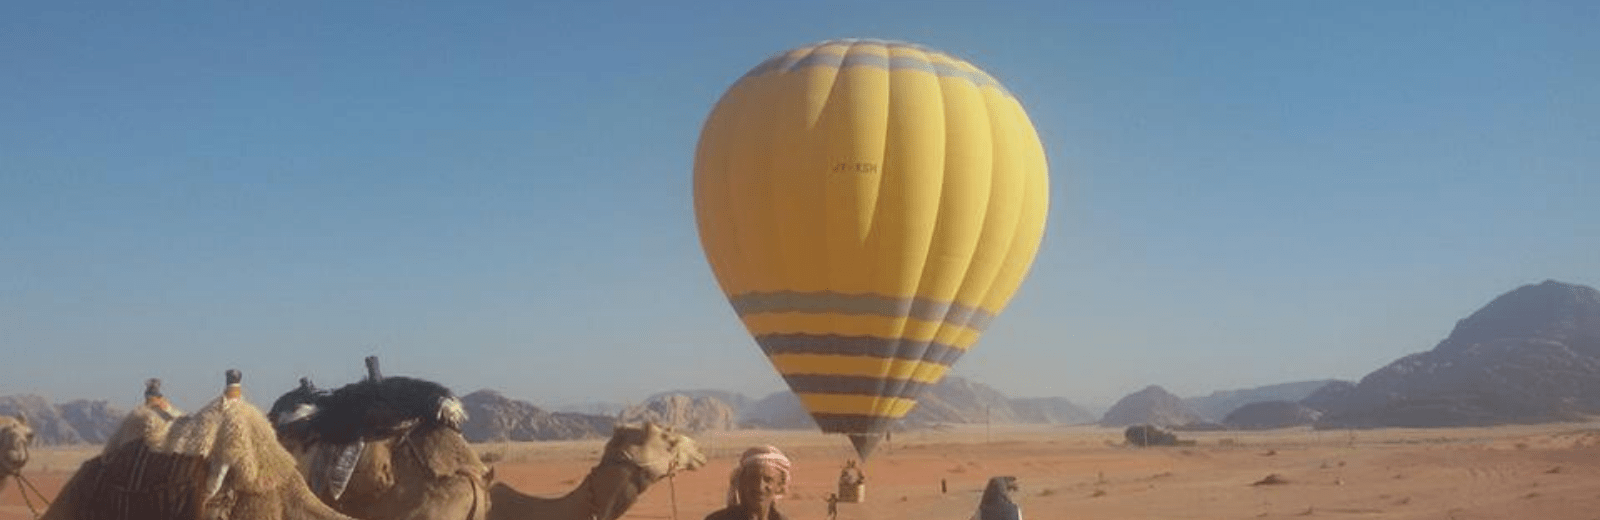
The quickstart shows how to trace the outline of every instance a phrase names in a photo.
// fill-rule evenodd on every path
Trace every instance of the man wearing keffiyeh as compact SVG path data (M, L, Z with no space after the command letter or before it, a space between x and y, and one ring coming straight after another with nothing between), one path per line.
M783 520L786 518L775 508L776 500L787 493L791 475L791 462L778 448L771 446L761 446L748 449L741 456L731 475L728 496L728 506L707 516L704 520Z

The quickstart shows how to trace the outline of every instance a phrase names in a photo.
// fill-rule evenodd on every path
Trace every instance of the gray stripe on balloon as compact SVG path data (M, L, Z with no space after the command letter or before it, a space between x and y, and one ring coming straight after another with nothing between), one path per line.
M915 399L922 395L925 389L933 384L907 380L888 380L873 376L853 376L802 374L793 374L782 376L794 393L855 395Z
M886 338L871 336L852 336L828 334L780 333L757 335L755 339L765 355L819 355L854 356L934 363L949 367L962 355L962 350L949 345L928 341L919 341L900 338Z
M871 293L861 294L848 294L831 291L801 292L797 291L746 292L730 298L730 302L740 317L756 314L791 312L809 314L830 313L857 316L907 317L925 321L933 321L983 331L994 318L993 313L978 307L918 297L906 298Z
M812 416L822 431L827 433L865 434L882 432L896 419L882 416L850 414L820 413L813 413Z

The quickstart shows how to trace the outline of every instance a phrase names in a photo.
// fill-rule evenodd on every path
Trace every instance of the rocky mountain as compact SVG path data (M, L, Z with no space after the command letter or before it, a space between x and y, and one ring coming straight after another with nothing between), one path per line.
M573 403L569 403L558 405L551 407L550 411L555 412L578 413L592 415L615 416L630 407L626 404L614 402L602 401L588 401L590 402Z
M919 399L918 405L899 424L905 427L916 427L944 423L971 424L982 423L986 420L997 423L1070 424L1093 423L1097 417L1065 398L1010 398L992 387L958 376L946 376L940 383L929 388ZM780 429L816 429L816 425L799 400L791 391L780 391L751 402L740 409L739 420L742 427Z
M62 419L74 429L82 441L93 444L102 444L106 442L125 418L128 413L111 406L107 401L74 400L57 406Z
M127 412L112 408L107 401L95 401L77 400L57 405L40 395L23 395L0 396L0 415L25 414L36 435L35 442L41 445L64 445L94 443L102 443L112 434Z
M967 424L988 422L997 423L1017 423L1018 419L1008 397L991 387L957 376L947 376L937 384L927 389L918 400L918 404L901 422L906 425L945 423Z
M1010 404L1019 422L1033 424L1090 424L1096 422L1098 415L1064 398L1056 397L1046 397L1042 398L1011 398Z
M1138 424L1147 424L1164 427L1181 426L1204 421L1202 417L1188 406L1182 399L1159 386L1153 385L1124 397L1111 407L1100 420L1100 426L1123 427Z
M472 442L491 442L576 439L610 436L616 418L609 416L559 412L551 413L524 401L510 399L493 390L479 390L461 398L470 419L462 427L463 436Z
M1327 385L1342 382L1335 380L1314 380L1277 384L1245 389L1216 391L1206 396L1185 398L1185 403L1207 421L1221 421L1232 412L1245 405L1258 402L1275 401L1300 401Z
M1081 407L1064 398L1056 397L1030 398L1012 398L989 386L961 377L947 375L940 383L928 389L919 399L918 405L902 421L908 425L943 423L972 424L988 422L999 424L1079 424L1094 421L1095 417Z
M691 390L676 390L658 393L646 398L645 403L672 395L681 395L691 398L712 398L728 405L735 410L741 409L752 402L750 398L741 393L723 390L709 389L695 389Z
M705 395L696 396L680 393L657 394L642 405L630 408L622 413L621 420L626 423L635 423L649 421L690 432L723 431L734 429L737 425L736 411L732 406L716 397Z
M1342 412L1344 406L1354 394L1356 387L1355 383L1344 381L1335 381L1320 388L1308 396L1300 400L1300 404L1323 413L1325 415L1336 412Z
M1406 427L1462 426L1566 420L1582 414L1600 413L1600 290L1551 280L1523 286L1498 297L1456 324L1451 333L1431 350L1403 357L1361 379L1349 396L1332 406L1337 410L1323 421L1322 426L1337 427L1401 426Z
M1235 429L1254 430L1273 429L1309 425L1315 423L1323 413L1294 401L1263 401L1245 405L1228 414L1222 421L1227 427Z
M805 409L797 395L790 391L786 390L773 393L761 399L749 402L739 410L739 421L742 427L765 429L802 429L813 430L819 428L814 420Z

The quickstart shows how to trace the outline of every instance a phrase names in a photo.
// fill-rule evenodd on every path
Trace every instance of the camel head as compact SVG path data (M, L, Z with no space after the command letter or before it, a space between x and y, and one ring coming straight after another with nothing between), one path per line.
M652 422L648 422L643 425L617 425L614 429L613 436L606 446L605 458L628 460L644 470L652 482L675 474L680 471L692 471L704 466L708 460L692 438L678 433L667 427L663 427Z
M0 477L17 474L29 459L29 446L34 438L34 433L25 416L19 414L14 417L0 417Z

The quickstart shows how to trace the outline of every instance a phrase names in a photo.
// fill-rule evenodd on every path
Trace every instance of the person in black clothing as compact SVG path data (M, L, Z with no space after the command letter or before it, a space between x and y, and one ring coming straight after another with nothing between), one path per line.
M991 478L981 498L979 509L972 519L977 520L1022 520L1020 508L1012 499L1020 490L1015 477L1011 476L997 476Z
M785 516L776 509L776 500L786 494L790 478L790 460L774 446L764 446L749 449L744 452L731 476L727 507L709 514L704 520L785 520Z

